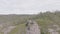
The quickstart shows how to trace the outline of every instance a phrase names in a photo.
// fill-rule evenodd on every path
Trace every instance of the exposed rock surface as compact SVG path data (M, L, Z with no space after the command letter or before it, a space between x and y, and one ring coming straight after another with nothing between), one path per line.
M35 21L31 20L28 20L26 26L26 34L40 34L40 30L38 25Z
M59 34L59 32L58 32L60 29L60 27L56 24L54 24L54 25L49 28L48 27L48 32L51 34Z
M8 34L11 30L15 28L15 26L10 26L8 27L3 29L2 32L4 32L4 34Z
M47 31L51 33L49 34L59 34L56 30L52 29L47 29L50 31Z

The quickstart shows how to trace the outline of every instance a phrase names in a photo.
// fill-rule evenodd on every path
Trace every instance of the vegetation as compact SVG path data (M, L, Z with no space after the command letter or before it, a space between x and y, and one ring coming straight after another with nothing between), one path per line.
M9 34L25 34L25 24L20 24L16 26L17 27L13 29Z
M60 28L60 15L60 11L51 12L49 11L42 13L41 11L39 14L35 15L12 15L14 14L10 15L0 15L0 26L2 23L3 27L2 29L0 29L1 32L5 27L6 28L10 26L17 26L7 34L25 34L26 33L25 28L26 19L27 20L30 18L36 21L40 27L41 31L41 34L50 34L49 30L47 29L53 29L57 31L57 32L60 32L60 29L58 30L56 29ZM59 33L59 34L60 34L60 33Z

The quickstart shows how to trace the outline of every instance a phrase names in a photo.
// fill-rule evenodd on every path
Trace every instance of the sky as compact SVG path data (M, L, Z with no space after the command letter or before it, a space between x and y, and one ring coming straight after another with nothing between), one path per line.
M50 11L59 10L60 10L60 0L0 0L0 14L36 14L40 12Z

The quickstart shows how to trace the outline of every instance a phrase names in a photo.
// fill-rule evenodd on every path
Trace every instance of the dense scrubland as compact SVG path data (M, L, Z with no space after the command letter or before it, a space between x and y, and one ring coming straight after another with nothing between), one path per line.
M26 27L25 24L28 19L32 19L35 20L38 24L40 26L41 34L52 34L52 33L55 33L55 34L60 34L60 11L50 12L50 11L48 11L43 13L41 12L39 14L28 15L26 14L26 15L16 15L16 14L10 14L10 15L0 15L0 34L25 34L26 33L25 28ZM11 28L9 28L10 26ZM13 29L12 27L14 27ZM8 33L7 31L9 31ZM12 26L12 27L11 26ZM54 32L53 32L54 31Z

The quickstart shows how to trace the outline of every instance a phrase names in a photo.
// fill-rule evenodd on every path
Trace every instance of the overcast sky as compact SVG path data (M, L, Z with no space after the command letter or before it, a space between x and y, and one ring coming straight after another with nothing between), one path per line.
M47 10L53 11L56 10L60 10L60 0L0 0L0 14L36 14L42 11L43 12L45 12Z

